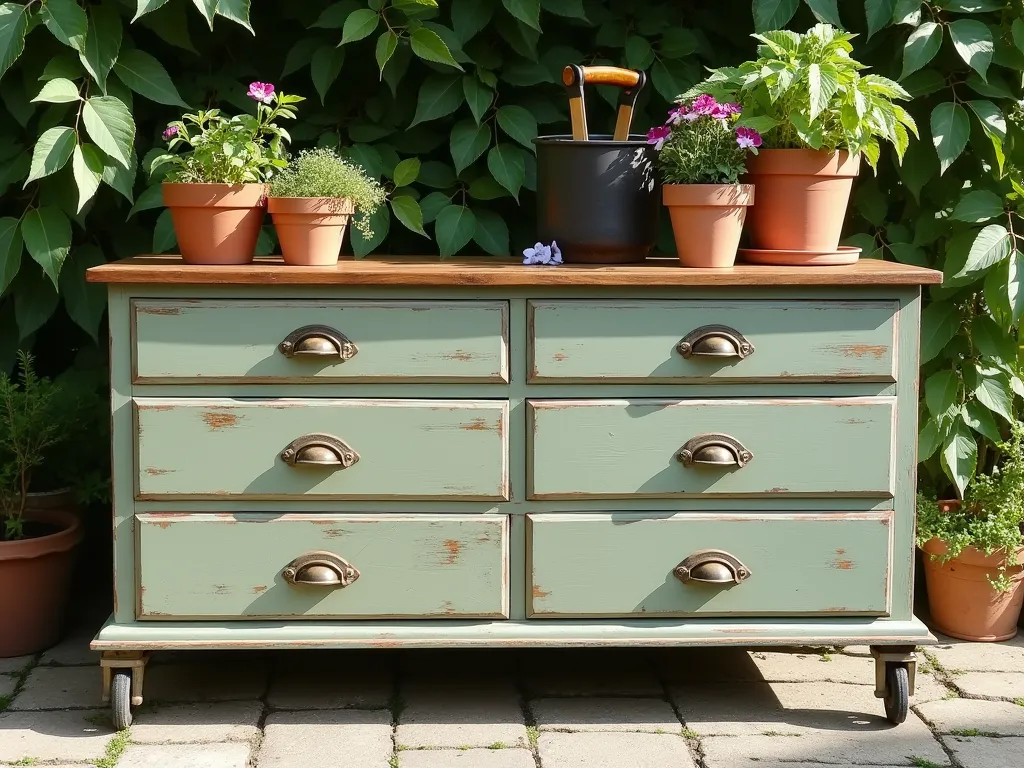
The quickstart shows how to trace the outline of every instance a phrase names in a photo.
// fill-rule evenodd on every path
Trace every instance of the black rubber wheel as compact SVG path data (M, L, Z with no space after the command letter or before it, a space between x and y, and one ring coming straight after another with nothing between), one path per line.
M906 663L889 662L886 666L886 694L884 698L884 706L887 719L894 724L902 724L907 718L909 710L909 673Z
M128 728L132 724L131 699L131 684L132 676L130 670L115 670L112 676L110 697L112 721L115 729L119 731Z

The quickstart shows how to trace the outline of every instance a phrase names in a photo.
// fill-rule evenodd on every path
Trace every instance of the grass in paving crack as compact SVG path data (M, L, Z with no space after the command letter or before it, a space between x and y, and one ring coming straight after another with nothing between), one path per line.
M118 761L130 742L130 730L126 729L117 733L107 745L105 756L94 762L95 768L115 768Z
M1019 697L1014 699L1013 698L1013 703L1019 706L1020 706L1024 707L1024 697Z
M392 725L397 726L401 715L407 705L396 688L389 699L388 708L392 714Z
M531 748L532 749L536 749L539 737L539 729L535 726L527 726L526 729L528 738L528 742Z
M699 734L691 728L687 727L683 727L681 734L684 738L689 739L695 740L699 738Z
M976 737L980 736L989 737L994 737L1000 735L994 732L982 731L980 729L963 729L951 730L950 735L958 737Z
M24 685L30 673L38 664L39 657L35 656L24 668L9 676L16 678L12 694L0 696L0 712L4 712L9 707L13 700L20 692Z
M399 759L397 755L390 758L388 762L389 768L400 768L399 763Z
M492 744L487 747L488 749L495 750L499 750L507 748L507 745L500 741Z
M911 764L917 768L943 768L943 767L925 758L911 756L910 758Z
M39 758L31 757L23 757L23 758L11 764L11 765L16 766L34 766L39 764L40 762Z

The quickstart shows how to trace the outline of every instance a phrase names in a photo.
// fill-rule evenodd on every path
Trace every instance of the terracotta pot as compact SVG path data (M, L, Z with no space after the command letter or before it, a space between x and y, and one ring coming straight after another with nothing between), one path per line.
M753 185L727 184L723 185L703 184L688 185L664 184L663 188L663 201L669 212L678 256L682 267L726 268L734 266L747 208L754 204L754 189Z
M188 264L233 265L250 263L253 258L263 219L266 202L267 184L184 184L162 183L164 204L170 209L175 232L183 260Z
M747 174L743 180L755 185L757 200L750 213L749 230L752 247L757 249L827 252L837 251L854 179L859 173L860 156L841 151L832 153L805 149L769 149L747 159Z
M298 266L330 266L338 262L345 230L355 210L352 201L347 198L304 198L270 197L268 201L268 210L272 215L285 263Z
M959 556L941 564L930 556L945 554L948 550L946 543L934 537L922 546L929 606L933 623L940 632L960 639L989 642L1007 640L1016 635L1024 594L1021 585L1024 580L1024 566L1019 565L1024 554L1024 546L1014 554L1017 564L1007 569L1006 574L1012 581L1012 588L1006 592L997 592L990 584L988 578L998 576L1000 566L1006 558L1005 552L997 552L987 556L982 551L969 546ZM960 502L939 501L940 508L946 512L960 507Z
M60 638L70 579L74 562L74 551L82 537L82 529L77 515L68 509L28 510L24 516L27 521L59 526L58 532L34 538L0 542L0 622L0 658L32 654L54 645Z

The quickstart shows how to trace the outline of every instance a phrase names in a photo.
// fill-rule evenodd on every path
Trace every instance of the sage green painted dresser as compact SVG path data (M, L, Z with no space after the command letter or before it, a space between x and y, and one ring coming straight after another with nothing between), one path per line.
M245 267L185 266L176 257L142 257L90 269L89 280L109 283L114 470L115 610L91 646L102 651L106 691L122 724L141 700L147 652L160 649L490 646L870 644L877 659L876 689L891 720L901 721L913 686L914 646L931 638L912 610L920 289L941 276L928 270L866 259L850 267L683 269L670 262L631 266L529 266L491 261L351 260L329 268L295 268L267 259Z

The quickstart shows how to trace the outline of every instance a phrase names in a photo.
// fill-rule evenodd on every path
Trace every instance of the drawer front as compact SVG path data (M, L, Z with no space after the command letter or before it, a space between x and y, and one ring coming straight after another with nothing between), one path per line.
M896 400L888 397L864 398L714 400L624 400L530 401L531 435L529 482L530 498L640 497L663 498L712 494L738 496L793 495L892 496L893 426ZM734 439L734 444L714 436ZM703 462L726 461L723 465Z
M141 514L136 516L137 616L148 619L273 618L418 618L477 617L506 618L508 614L508 518L490 514L467 516L408 515L371 516L240 514Z
M628 381L640 383L673 382L786 380L794 382L865 381L891 382L895 380L897 302L887 301L778 301L742 300L720 301L586 301L530 302L531 381ZM689 347L678 348L685 339ZM751 347L741 349L745 340Z
M264 400L144 398L135 400L138 499L174 497L215 498L235 496L273 498L291 497L353 499L461 499L506 500L508 493L507 433L508 407L505 401L466 401L287 399Z
M889 612L892 512L781 514L654 514L634 513L529 515L527 528L530 583L531 617L583 616L608 617L640 615L655 618L676 616L846 614L885 615ZM688 573L676 575L676 568L687 560ZM721 552L736 558L727 563Z
M422 381L504 382L508 380L507 345L508 307L505 301L393 301L371 302L340 301L148 300L132 301L135 344L133 370L135 383L179 382L239 382ZM287 355L280 345L301 329L307 329L295 337Z

